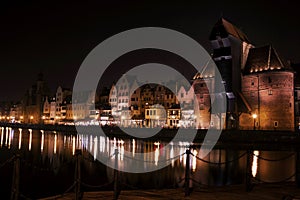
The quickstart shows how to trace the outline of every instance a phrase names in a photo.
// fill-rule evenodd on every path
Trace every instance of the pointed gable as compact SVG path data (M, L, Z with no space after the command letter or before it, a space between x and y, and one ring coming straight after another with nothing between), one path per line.
M276 51L271 45L255 48L250 49L249 52L245 67L244 74L248 74L252 73L265 71L282 70L291 70L290 66L281 58L279 56Z
M227 35L230 35L242 41L249 43L251 43L246 35L239 29L231 23L224 19L225 18L220 18L215 25L210 35L210 40L216 40L218 35L219 36L222 38L225 38L229 36Z

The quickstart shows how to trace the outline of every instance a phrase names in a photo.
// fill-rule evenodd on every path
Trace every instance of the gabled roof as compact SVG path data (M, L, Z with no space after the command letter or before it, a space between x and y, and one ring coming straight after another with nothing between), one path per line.
M224 38L228 37L228 35L231 35L236 38L242 41L244 41L248 43L251 43L246 35L238 28L231 23L224 19L225 18L220 18L214 26L209 38L211 40L215 40L217 39L216 36L221 36L219 37Z
M248 56L243 74L249 74L257 72L270 71L275 71L281 70L279 71L286 70L292 70L290 66L281 58L280 57L276 51L271 45L255 48L250 48Z

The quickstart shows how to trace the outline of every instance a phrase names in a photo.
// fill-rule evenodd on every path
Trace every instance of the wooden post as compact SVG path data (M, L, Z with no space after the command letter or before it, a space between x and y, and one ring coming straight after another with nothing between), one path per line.
M253 186L251 181L252 177L251 166L251 158L252 152L251 150L247 150L247 155L246 168L245 179L245 183L246 191L249 192L252 190L252 186Z
M19 198L19 188L20 172L20 156L18 153L15 157L14 161L13 178L12 183L11 196L11 200L18 200Z
M186 163L185 178L185 196L189 196L190 194L190 190L189 186L191 185L189 185L190 179L190 149L187 149L186 152Z
M81 190L80 185L81 187L81 155L82 153L80 149L77 149L75 152L76 158L75 175L75 199L78 200L82 199L82 194L80 190Z
M118 152L119 154L117 147L115 150L115 162L114 177L114 194L113 199L116 200L117 200L120 193L119 183L118 164Z
M296 183L298 188L300 188L300 153L298 150L296 153Z

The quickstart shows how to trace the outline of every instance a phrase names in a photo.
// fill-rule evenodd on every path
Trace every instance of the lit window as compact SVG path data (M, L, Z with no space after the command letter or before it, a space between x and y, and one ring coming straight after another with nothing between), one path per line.
M204 110L204 104L200 104L200 110Z
M268 90L268 95L272 95L273 94L271 89Z

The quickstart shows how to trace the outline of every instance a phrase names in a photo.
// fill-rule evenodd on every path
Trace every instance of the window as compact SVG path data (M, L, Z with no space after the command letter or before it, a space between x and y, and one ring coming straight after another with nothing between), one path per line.
M131 98L131 101L135 101L135 98Z
M251 85L254 86L254 80L251 80Z
M278 127L278 121L274 121L274 127Z
M202 100L203 96L203 93L200 93L200 97Z
M150 115L152 115L152 110L150 110Z
M184 93L181 93L181 98L185 97L184 96Z
M200 104L200 110L204 110L204 104Z
M268 91L268 95L272 95L272 90L270 88Z
M153 110L153 115L156 115L156 110Z

